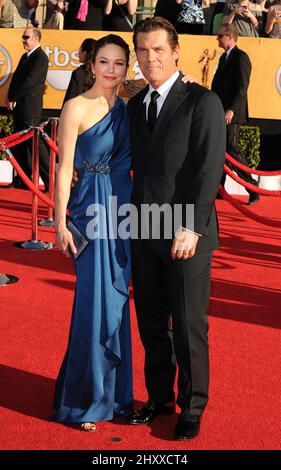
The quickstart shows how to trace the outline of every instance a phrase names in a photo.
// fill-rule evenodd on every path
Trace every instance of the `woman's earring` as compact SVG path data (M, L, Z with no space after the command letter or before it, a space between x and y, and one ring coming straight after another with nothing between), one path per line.
M95 73L93 71L92 76L94 80L96 77Z

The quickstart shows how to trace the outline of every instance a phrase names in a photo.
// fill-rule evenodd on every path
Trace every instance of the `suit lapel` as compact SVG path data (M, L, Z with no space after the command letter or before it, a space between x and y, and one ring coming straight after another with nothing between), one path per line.
M165 128L169 122L172 118L177 109L188 96L190 92L188 90L186 85L181 80L182 76L181 74L172 87L163 105L156 121L154 129L152 133L149 148L149 153L151 153L156 145L159 143L159 139L164 136L165 132Z
M234 47L229 54L228 58L225 61L222 67L222 71L220 72L222 72L229 67L229 65L232 61L232 60L235 55L237 48L237 46L234 46Z
M145 107L143 101L148 91L148 86L138 94L138 100L135 106L134 113L131 123L132 130L144 152L146 163L153 163L154 159L150 157L154 149L165 134L165 128L177 109L182 103L189 96L190 92L185 84L181 81L182 75L181 74L172 87L163 105L156 121L154 129L152 133L149 131L146 120Z
M149 89L148 84L144 89L139 92L137 96L137 101L135 105L134 114L132 118L131 116L131 125L133 130L136 131L136 122L138 118L139 120L139 116L142 112L143 106L144 106L143 101Z

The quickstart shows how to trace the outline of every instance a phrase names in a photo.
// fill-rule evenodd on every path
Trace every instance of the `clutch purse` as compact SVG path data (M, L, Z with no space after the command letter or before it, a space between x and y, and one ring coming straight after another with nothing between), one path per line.
M75 261L78 257L79 257L89 243L88 241L73 222L70 219L67 224L67 229L71 232L73 239L73 241L77 251L76 254L72 253L72 255Z

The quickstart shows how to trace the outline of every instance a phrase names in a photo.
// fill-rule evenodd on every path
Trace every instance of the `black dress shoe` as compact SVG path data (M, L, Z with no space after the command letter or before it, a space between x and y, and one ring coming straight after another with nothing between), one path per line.
M260 195L256 193L252 192L251 194L250 192L249 199L247 205L251 205L257 203L260 199Z
M18 186L13 183L11 183L7 185L1 185L0 188L3 189L18 189Z
M1 184L0 188L5 189L28 189L27 186L22 183L18 182L16 181L18 180L16 180L11 183L7 185L3 186Z
M178 421L175 428L174 437L175 440L184 440L191 439L197 436L199 432L200 426L200 416L198 415L191 414L188 412L182 412L179 417Z
M157 404L149 400L143 407L132 415L129 419L129 424L140 425L146 424L150 424L158 415L170 415L174 413L175 409L173 405L169 406L166 404Z

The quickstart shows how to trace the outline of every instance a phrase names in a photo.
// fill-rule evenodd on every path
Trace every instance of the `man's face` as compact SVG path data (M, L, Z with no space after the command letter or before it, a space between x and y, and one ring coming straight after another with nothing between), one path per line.
M230 40L230 38L229 34L226 33L224 28L222 27L221 27L218 32L217 37L218 42L218 46L226 50Z
M39 46L39 40L37 36L33 37L33 32L30 27L30 29L26 29L22 35L22 40L23 46L26 51L30 51L34 49L38 44Z
M174 49L171 48L168 39L168 33L164 30L158 30L146 33L138 33L137 38L137 44L136 53L139 65L144 76L151 84L155 88L157 88L170 78L174 74L177 69L176 62L179 56L179 45Z

